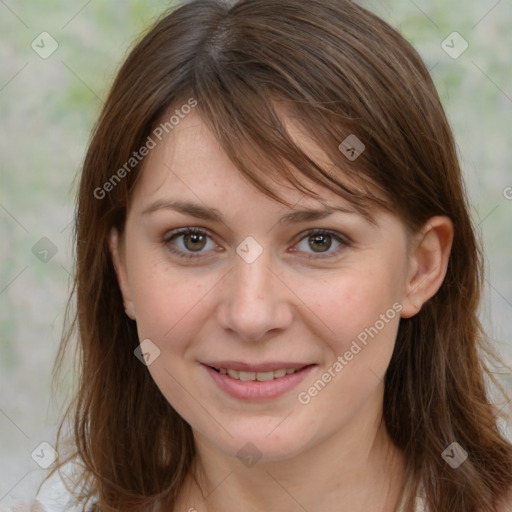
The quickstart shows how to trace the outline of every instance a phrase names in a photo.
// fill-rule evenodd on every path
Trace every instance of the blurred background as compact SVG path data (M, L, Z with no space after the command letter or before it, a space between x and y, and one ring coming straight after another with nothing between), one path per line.
M51 373L60 338L73 267L71 237L76 179L94 122L116 71L133 43L173 2L161 0L0 0L0 505L8 499L32 496L46 466L54 460L52 451L58 419L64 409L73 377L72 370L68 376L70 385L53 392L51 388ZM506 361L512 363L512 261L512 2L505 0L482 0L474 2L431 0L358 1L382 17L412 42L430 68L456 137L474 217L485 246L487 260L486 291L481 318ZM502 375L503 382L510 386L510 375Z

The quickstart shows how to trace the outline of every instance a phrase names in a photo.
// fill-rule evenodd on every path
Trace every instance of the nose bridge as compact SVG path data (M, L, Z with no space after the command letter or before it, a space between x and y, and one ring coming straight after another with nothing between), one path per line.
M291 313L286 298L286 287L282 286L272 270L271 255L265 251L260 254L254 259L244 259L243 255L236 257L228 279L226 283L226 288L220 308L219 320L223 327L236 333L240 339L249 340L257 340L264 337L268 331L286 327L291 322Z
M243 261L238 261L235 267L235 273L234 284L238 292L239 300L263 303L273 299L272 292L273 286L272 279L275 279L269 268L268 262L261 256L258 261L250 263Z

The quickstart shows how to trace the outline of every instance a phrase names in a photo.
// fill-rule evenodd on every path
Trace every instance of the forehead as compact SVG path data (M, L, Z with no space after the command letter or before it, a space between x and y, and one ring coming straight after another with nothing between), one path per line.
M132 199L132 205L141 205L162 196L194 198L200 201L207 198L219 205L226 205L237 197L245 197L247 201L271 204L278 203L261 192L235 166L199 114L194 111L186 116L156 144L144 161L140 177ZM350 207L348 202L322 185L314 182L297 171L293 174L312 192L308 194L300 190L281 175L278 169L266 167L259 148L252 151L251 164L268 185L285 203L283 207L299 205L303 208L317 208L321 205L345 206ZM326 168L332 168L332 164L323 150L301 127L292 114L283 119L283 123L295 143L318 164ZM339 170L337 180L341 174Z

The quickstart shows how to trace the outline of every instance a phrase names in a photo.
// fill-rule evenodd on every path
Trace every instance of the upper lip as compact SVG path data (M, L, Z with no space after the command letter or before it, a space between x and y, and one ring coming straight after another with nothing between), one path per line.
M212 361L202 362L202 364L215 368L231 369L239 371L254 372L263 372L276 371L282 369L299 369L312 364L313 363L295 362L281 362L277 361L264 363L248 363L241 361L224 360L222 361Z

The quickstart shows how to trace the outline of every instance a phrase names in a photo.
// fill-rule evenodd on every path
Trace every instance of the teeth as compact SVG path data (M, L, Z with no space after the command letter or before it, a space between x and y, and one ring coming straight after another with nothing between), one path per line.
M228 369L227 372L228 375L233 378L239 380L239 371L230 369Z
M301 369L300 368L294 369L281 369L274 371L261 372L257 372L237 371L238 370L219 368L221 369L217 369L221 374L226 375L234 379L244 381L268 381L284 377L285 375L289 375Z
M269 381L274 379L274 372L270 371L268 372L257 372L256 377L257 380L260 381Z

